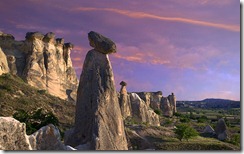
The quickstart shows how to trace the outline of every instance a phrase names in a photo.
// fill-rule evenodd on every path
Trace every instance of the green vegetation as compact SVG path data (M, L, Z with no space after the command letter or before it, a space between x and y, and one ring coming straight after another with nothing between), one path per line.
M179 126L178 124L174 130L175 133L178 139L181 141L184 139L188 140L187 141L191 138L198 136L198 132L193 128L186 124L179 124Z
M21 122L24 122L26 125L26 133L29 135L33 133L42 127L48 125L48 124L52 124L56 126L59 126L59 122L57 117L51 112L45 113L44 112L42 108L39 109L33 112L29 113L23 110L20 110L14 113L13 117Z
M22 79L17 76L13 76L9 74L4 74L0 76L0 116L13 116L16 112L16 117L18 112L20 113L19 118L27 116L24 112L28 113L28 117L31 116L33 111L36 111L37 108L42 108L44 114L48 117L48 113L51 113L58 119L60 132L62 134L66 130L72 127L74 122L75 104L69 102L53 96L49 94L44 90L39 90L25 83ZM50 114L48 118L52 117ZM45 122L48 122L47 118ZM51 118L50 120L53 122Z
M155 109L154 112L159 115L161 116L162 114L162 110L158 109Z

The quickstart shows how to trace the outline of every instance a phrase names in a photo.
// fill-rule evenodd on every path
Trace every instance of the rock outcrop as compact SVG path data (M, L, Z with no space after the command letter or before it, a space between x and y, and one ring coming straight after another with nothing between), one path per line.
M138 94L140 98L144 100L148 107L150 107L155 110L156 109L160 109L161 100L162 96L162 92L160 91L156 92L137 92L137 94Z
M1 49L0 47L0 75L5 74L3 73L8 73L9 71L9 69L7 59L5 55Z
M149 107L146 104L136 93L131 93L130 96L132 111L132 115L133 119L137 121L137 122L144 123L148 123L149 125L158 126L160 125L159 118L159 116Z
M28 136L26 134L26 127L24 123L21 123L13 118L9 117L0 117L0 149L3 150L32 150L32 148L29 142Z
M215 132L213 128L209 125L208 125L204 128L203 133L215 134Z
M123 81L120 82L121 87L120 91L119 100L121 112L123 117L126 118L130 116L131 116L131 108L130 97L127 92L126 87L127 83Z
M77 94L76 113L75 122L75 126L72 132L69 132L70 135L65 136L69 139L65 139L67 145L71 145L73 147L80 145L88 145L89 149L94 150L128 150L127 143L124 128L123 118L122 117L114 82L114 77L111 64L107 53L111 53L116 52L115 48L115 44L110 41L102 35L95 32L91 32L87 35L90 41L90 45L95 48L87 52L87 54L84 63L82 72L80 77L80 81Z
M162 97L161 100L161 108L164 116L168 117L172 117L173 115L173 111L170 103L167 97Z
M59 131L53 124L50 124L41 128L37 131L31 135L29 137L30 144L33 150L66 150L67 148L61 141L61 137Z
M11 117L0 117L0 149L3 150L77 150L69 146L66 146L62 143L60 139L61 137L59 131L54 125L50 124L41 128L33 134L28 136L27 134L26 136L26 125Z
M176 98L173 92L172 94L167 97L168 99L173 112L174 113L178 112L177 111L176 106Z
M176 98L173 92L172 94L167 97L162 97L161 100L161 104L160 106L164 116L168 117L172 117L174 113L178 112L177 111L176 106Z
M224 141L222 140L226 140L228 138L227 131L227 126L224 119L222 118L220 119L219 119L216 125L215 132L217 136L218 139Z
M78 85L78 80L74 69L72 66L72 62L70 56L70 52L74 46L70 43L64 43L64 39L61 38L55 39L55 33L50 32L45 35L39 32L27 32L25 41L16 41L12 35L8 34L0 33L0 47L8 58L7 57L8 62L9 72L13 74L16 74L26 80L27 83L39 89L48 91L51 94L58 97L75 102Z

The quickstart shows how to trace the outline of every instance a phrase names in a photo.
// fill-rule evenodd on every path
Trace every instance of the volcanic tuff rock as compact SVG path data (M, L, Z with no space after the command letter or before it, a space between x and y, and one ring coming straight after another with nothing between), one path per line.
M25 123L21 123L17 120L11 117L0 117L0 150L76 150L70 146L66 146L61 142L60 138L61 138L59 131L55 126L51 124L43 127L31 135L30 136L26 135L26 127Z
M176 98L173 92L172 94L167 97L170 103L170 105L174 114L175 113L177 112L176 105Z
M32 148L30 145L28 137L26 134L26 127L24 123L21 123L13 118L9 117L0 117L0 149L3 150L32 150Z
M29 137L30 144L33 150L68 150L69 148L70 147L66 147L61 141L61 137L58 128L53 125L54 124L50 124L41 128L37 131L31 135Z
M213 128L209 125L208 125L204 128L203 133L215 134L215 132Z
M108 38L96 32L92 31L88 33L88 37L90 46L93 47L94 47L95 50L100 52L106 54L116 53L116 46L114 42Z
M160 109L160 104L162 96L162 92L160 91L156 92L137 92L137 93L141 99L143 99L146 103L148 107L150 107L155 110L156 109Z
M131 108L130 97L127 92L126 87L127 83L126 85L126 82L122 81L123 82L120 82L121 87L120 91L119 100L121 111L123 117L126 118L129 116L131 116Z
M227 134L227 126L224 119L222 118L220 119L219 119L216 125L215 131L217 135L217 137L219 140L223 140L227 139L228 135Z
M0 47L0 75L5 74L3 73L8 73L9 71L9 69L7 59L5 55L1 49Z
M29 84L39 89L46 90L51 94L67 100L75 100L78 86L78 80L70 58L70 53L73 47L72 43L64 43L64 39L59 38L55 40L55 33L50 32L45 35L39 32L26 32L26 41L16 41L12 35L8 34L0 33L0 47L7 56L8 54L8 65L11 73L16 74L26 80L28 84Z
M108 55L103 53L112 53L110 48L105 48L104 44L110 44L110 40L103 39L102 43L100 38L106 38L93 32L88 33L90 44L95 45L94 49L89 51L86 56L84 63L82 72L80 77L80 81L77 94L76 113L75 122L75 126L72 132L69 132L70 135L65 136L69 138L65 140L66 144L70 145L74 147L82 144L85 145L90 145L89 149L98 150L128 150L127 142L124 129L124 125L122 116L115 87L114 78L111 64ZM102 52L96 50L104 50ZM93 37L94 34L97 37Z
M136 93L132 93L130 94L130 98L132 109L132 117L138 122L144 122L150 124L148 125L158 126L160 125L159 118L159 116L149 107L146 104Z
M170 103L167 97L162 97L161 102L161 108L164 116L168 117L172 117L173 115L173 111Z

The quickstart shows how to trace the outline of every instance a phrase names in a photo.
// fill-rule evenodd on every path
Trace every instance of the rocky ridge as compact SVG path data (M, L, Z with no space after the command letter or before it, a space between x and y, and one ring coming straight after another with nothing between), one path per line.
M74 69L72 66L72 62L70 57L70 53L73 47L72 43L64 43L64 39L60 38L56 39L54 33L50 32L45 35L39 32L30 32L26 33L25 41L16 41L12 35L0 32L0 51L1 57L0 70L0 74L5 73L10 73L14 75L17 75L25 80L29 84L39 89L45 90L51 94L58 97L75 102L76 97L76 93L78 85L78 80ZM7 58L7 66L6 64L6 60Z

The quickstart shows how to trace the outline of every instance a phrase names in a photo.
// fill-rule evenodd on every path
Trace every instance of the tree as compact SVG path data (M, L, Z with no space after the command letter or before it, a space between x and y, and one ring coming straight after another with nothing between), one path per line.
M179 126L178 124L174 130L175 133L178 139L181 141L184 139L188 140L187 141L191 138L192 138L196 136L198 136L198 132L193 128L186 124L179 124Z

